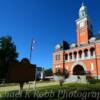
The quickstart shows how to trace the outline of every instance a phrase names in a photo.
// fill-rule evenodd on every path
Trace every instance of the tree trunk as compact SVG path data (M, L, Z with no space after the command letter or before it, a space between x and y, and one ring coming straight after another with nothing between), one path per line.
M24 92L23 91L23 88L24 82L20 82L20 93Z

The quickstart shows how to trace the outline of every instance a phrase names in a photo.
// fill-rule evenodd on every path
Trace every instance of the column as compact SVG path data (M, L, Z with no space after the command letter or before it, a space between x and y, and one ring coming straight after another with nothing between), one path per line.
M84 56L84 51L82 51L82 59L86 58L84 57L85 55Z
M72 53L72 59L74 62L74 53Z
M90 59L91 55L90 50L88 50L88 59Z
M77 51L77 57L76 58L78 62L79 59L79 55Z
M97 57L96 56L95 54L97 53L95 53L96 51L95 49L93 52L93 58Z

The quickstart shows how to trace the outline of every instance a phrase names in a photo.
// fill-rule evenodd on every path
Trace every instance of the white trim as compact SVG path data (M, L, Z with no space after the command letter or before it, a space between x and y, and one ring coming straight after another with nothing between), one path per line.
M94 65L95 64L91 63L91 71L95 70L94 69Z
M82 22L87 20L89 18L85 17L84 18L76 22L78 24Z

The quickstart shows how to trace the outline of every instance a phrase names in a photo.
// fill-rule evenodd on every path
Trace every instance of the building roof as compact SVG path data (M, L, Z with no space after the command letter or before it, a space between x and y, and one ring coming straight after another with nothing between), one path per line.
M59 43L60 47L61 48L54 50L56 51L66 50L64 51L69 50L70 50L75 48L76 50L77 46L77 43L68 44L68 42L64 41L60 44ZM93 37L90 38L96 38L96 40L100 40L100 33L96 34L94 34ZM81 43L80 48L85 47L90 45L90 43L88 44L82 44Z
M56 51L65 50L69 49L69 43L66 41L61 41L63 42L58 45L57 43L55 50ZM59 46L59 47L58 48L58 46Z

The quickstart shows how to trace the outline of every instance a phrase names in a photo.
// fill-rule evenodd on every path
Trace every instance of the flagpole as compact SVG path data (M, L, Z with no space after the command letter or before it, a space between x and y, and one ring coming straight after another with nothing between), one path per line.
M35 76L34 85L34 89L36 89L36 75L37 69L36 67Z
M31 64L32 52L34 44L33 46L34 43L35 45L35 40L33 39L32 38L31 45L30 54L29 59ZM34 85L34 89L36 89L36 77L37 67L35 73Z
M32 43L33 39L32 38L30 50L30 54L29 59L31 64L32 51Z

